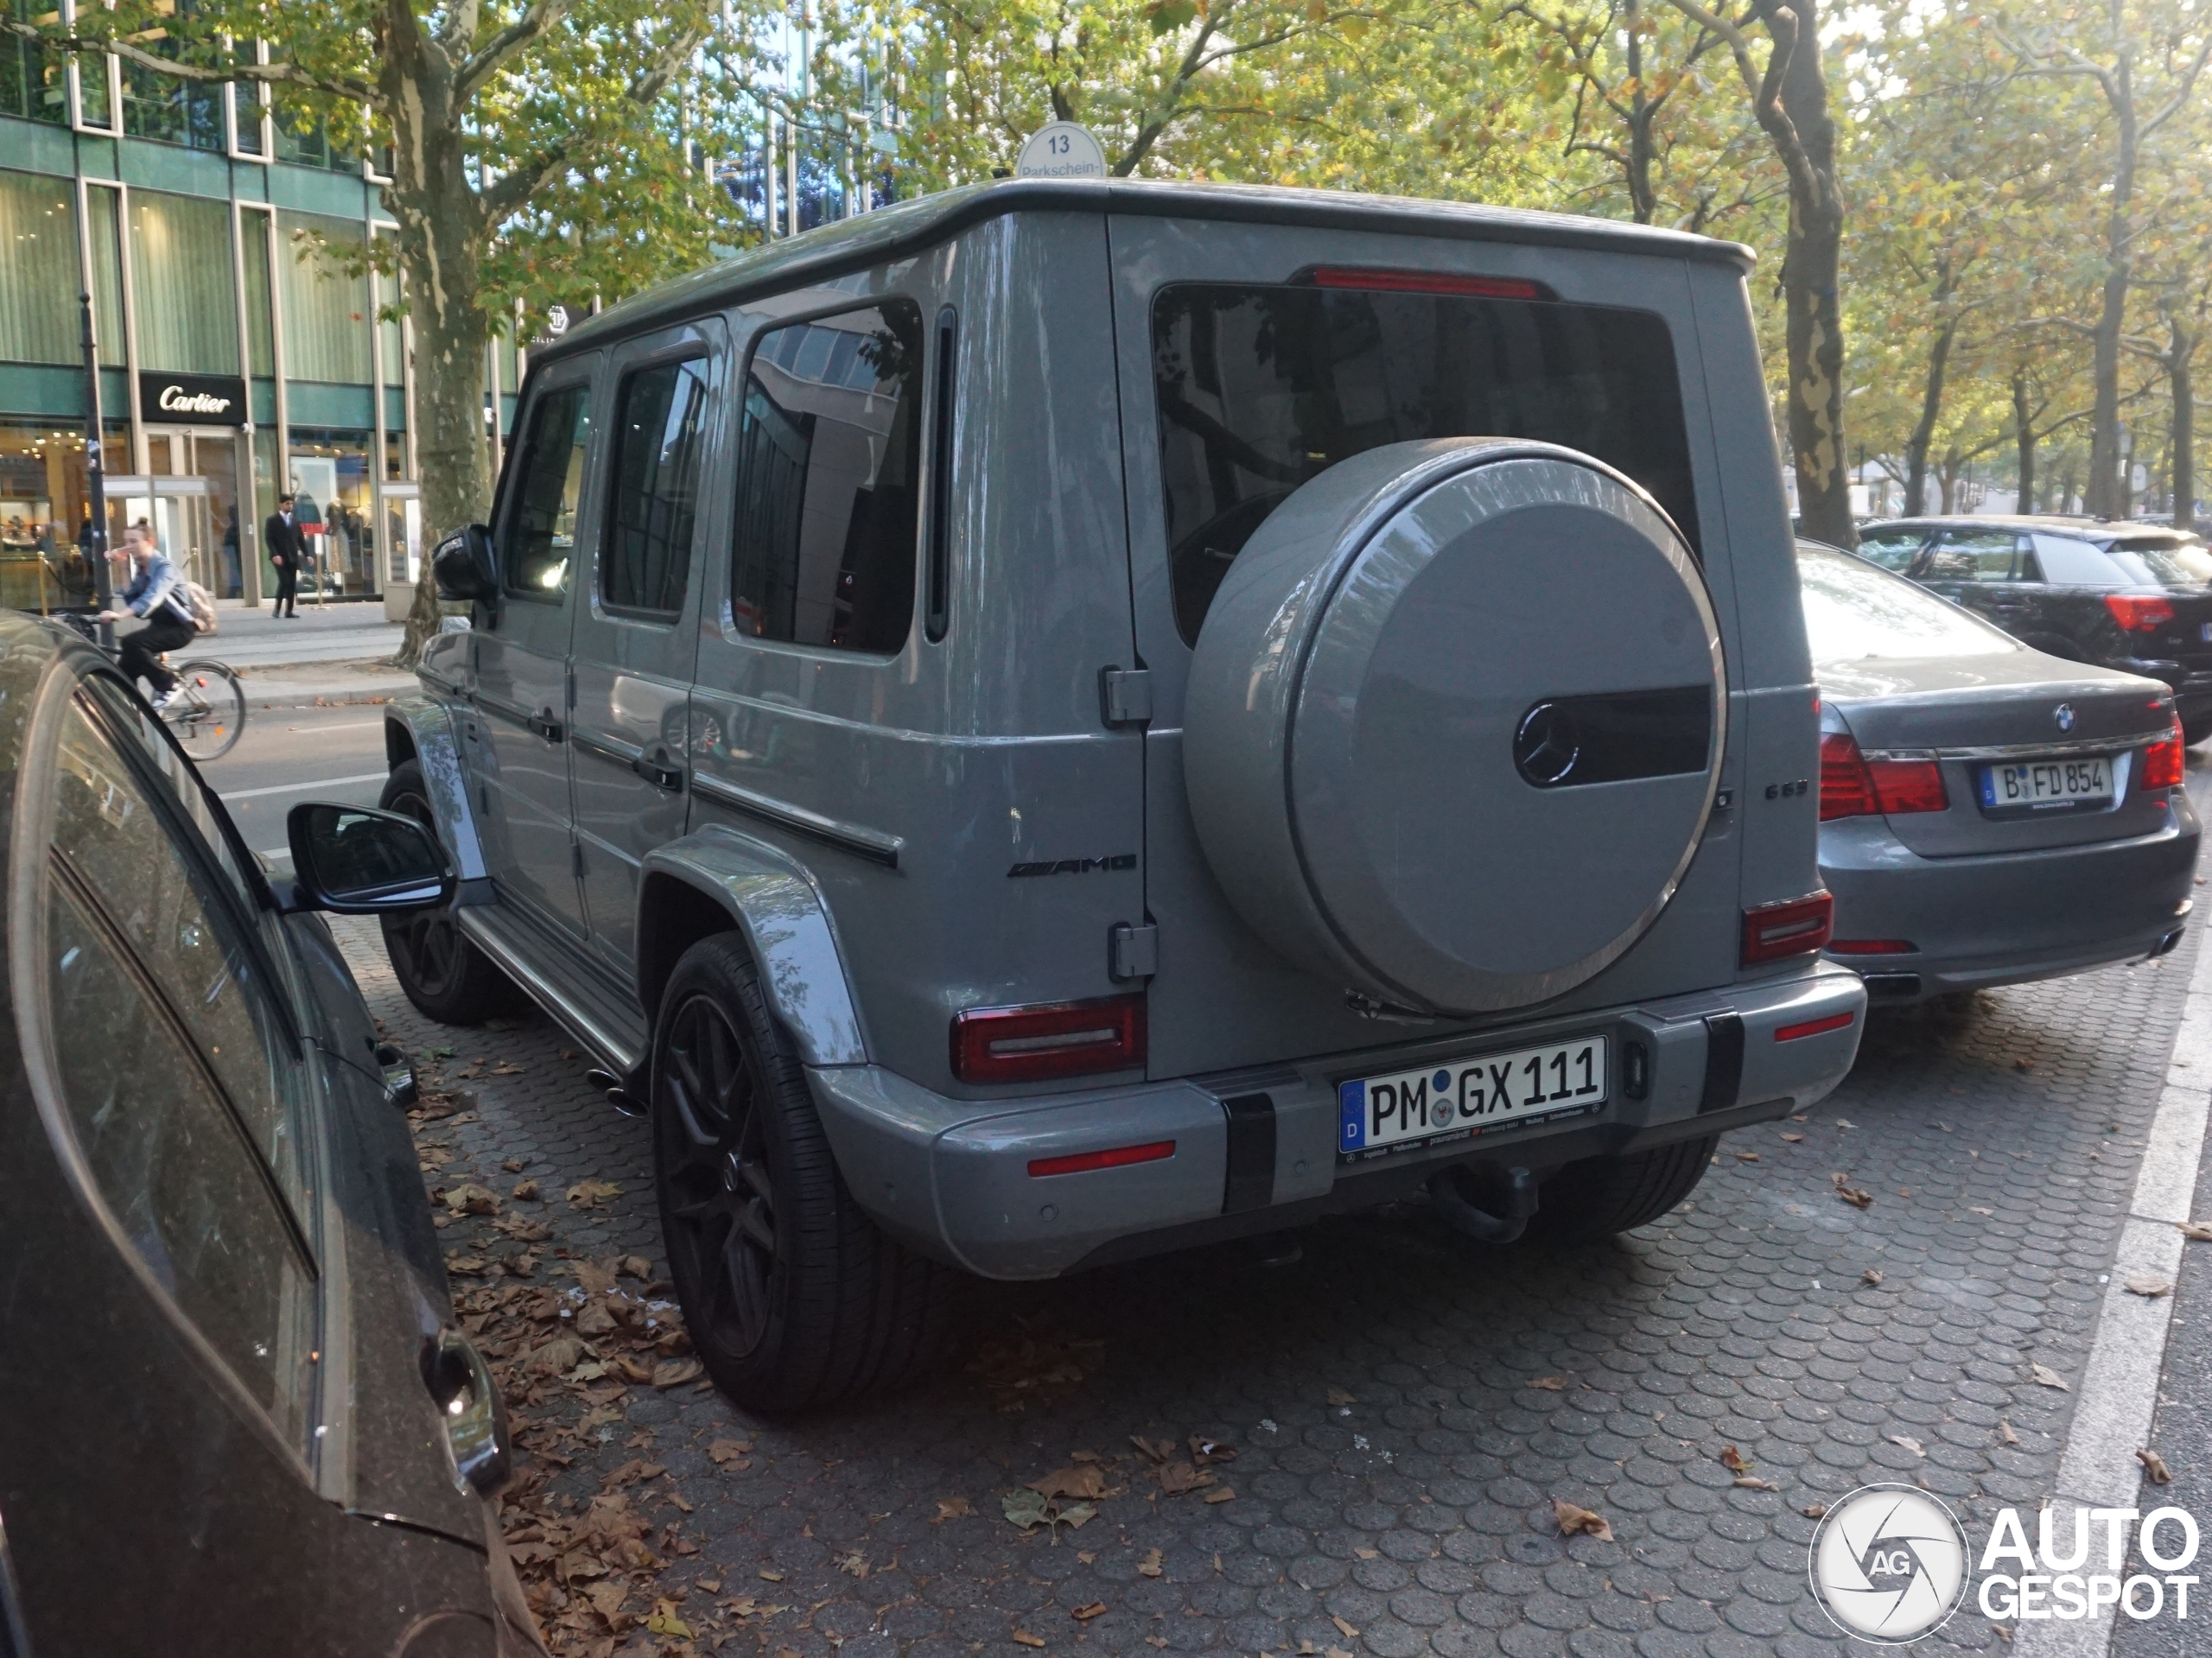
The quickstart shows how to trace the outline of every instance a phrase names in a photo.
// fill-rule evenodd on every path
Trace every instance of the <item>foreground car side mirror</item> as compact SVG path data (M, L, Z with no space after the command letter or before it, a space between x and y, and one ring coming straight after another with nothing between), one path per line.
M288 816L288 837L294 862L294 899L283 907L290 911L321 910L344 914L378 913L435 907L449 903L457 891L457 878L442 847L424 826L410 816L372 809L312 802L294 806Z
M495 605L499 591L496 564L490 529L482 524L473 524L442 538L431 556L434 578L442 598Z

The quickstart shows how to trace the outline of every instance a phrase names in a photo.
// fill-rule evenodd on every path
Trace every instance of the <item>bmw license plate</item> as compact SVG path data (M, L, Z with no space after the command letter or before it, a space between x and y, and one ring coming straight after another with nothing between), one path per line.
M1980 801L1986 813L1994 816L2037 816L2110 806L2114 795L2110 757L2095 756L2075 759L2038 760L1985 766L1980 772Z
M1503 1123L1522 1124L1594 1111L1607 1100L1609 1038L1592 1036L1525 1049L1442 1062L1422 1068L1345 1081L1339 1084L1339 1160L1354 1161L1475 1135Z

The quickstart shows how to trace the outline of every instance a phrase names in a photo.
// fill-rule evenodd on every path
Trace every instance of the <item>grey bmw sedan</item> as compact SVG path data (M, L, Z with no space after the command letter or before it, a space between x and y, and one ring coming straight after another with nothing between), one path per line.
M2023 645L1965 611L1854 556L1801 541L1798 559L1808 639L1821 701L1820 867L1835 903L1830 956L1861 971L1873 996L1901 1001L2074 973L2107 963L2162 955L2178 942L2189 912L2201 827L2183 790L2184 753L2171 691L2160 682L2053 657Z

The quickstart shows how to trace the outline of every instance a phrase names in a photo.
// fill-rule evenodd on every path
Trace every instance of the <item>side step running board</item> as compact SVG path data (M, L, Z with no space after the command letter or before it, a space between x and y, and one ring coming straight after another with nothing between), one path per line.
M615 1086L627 1089L626 1077L642 1079L645 1058L638 1033L620 1029L620 1016L613 1007L595 1007L536 968L515 947L506 931L493 919L501 914L496 908L463 908L455 912L466 934L535 1001L591 1051L616 1079Z

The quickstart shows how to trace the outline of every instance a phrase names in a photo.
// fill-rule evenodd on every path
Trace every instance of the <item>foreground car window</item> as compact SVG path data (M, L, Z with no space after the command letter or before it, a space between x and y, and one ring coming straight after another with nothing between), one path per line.
M1816 663L2001 654L2023 648L2007 636L1910 584L1847 555L1800 546L1798 562L1810 655Z
M48 899L48 988L60 1090L91 1179L137 1260L291 1443L304 1435L315 1330L312 1273L263 1167L170 1017L124 954L106 918L75 882L57 876Z
M79 703L73 703L65 719L57 759L52 852L94 894L124 943L162 989L207 1061L279 1189L296 1205L304 1185L299 1115L285 1038L277 1028L253 958L225 918L203 867L175 842L173 827Z
M920 311L901 301L766 331L754 351L747 380L739 448L739 486L731 575L733 626L750 637L883 654L899 651L910 630L914 603L923 354Z
M1193 645L1215 591L1247 537L1294 488L1338 461L1389 442L1486 435L1556 441L1615 466L1651 492L1695 549L1699 536L1675 353L1664 321L1651 313L1523 300L1363 289L1205 284L1166 287L1154 303L1154 353L1172 581L1179 630Z

